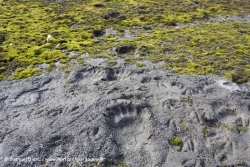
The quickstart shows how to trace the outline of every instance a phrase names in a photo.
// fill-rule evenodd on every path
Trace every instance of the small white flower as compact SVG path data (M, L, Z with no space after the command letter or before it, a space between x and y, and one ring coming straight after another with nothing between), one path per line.
M52 36L49 34L48 35L46 40L47 44L49 40Z

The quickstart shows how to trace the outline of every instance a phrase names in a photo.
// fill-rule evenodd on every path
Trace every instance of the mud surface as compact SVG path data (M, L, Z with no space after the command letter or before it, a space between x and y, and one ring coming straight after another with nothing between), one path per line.
M120 162L136 167L148 167L155 166L159 167L174 166L198 167L203 166L250 166L250 134L249 130L250 108L250 93L249 88L225 81L219 78L202 76L180 76L161 69L147 69L119 67L115 68L93 67L82 67L68 75L58 72L47 74L34 78L17 81L8 81L0 82L0 159L0 166L39 166L43 165L56 166L72 166L77 164L82 165L91 161L104 161L108 160ZM57 162L47 160L51 158L64 158L66 157L83 159L78 161L74 160ZM37 158L37 161L14 162L9 158L28 158ZM175 136L179 136L183 142L177 146L171 145L170 140Z

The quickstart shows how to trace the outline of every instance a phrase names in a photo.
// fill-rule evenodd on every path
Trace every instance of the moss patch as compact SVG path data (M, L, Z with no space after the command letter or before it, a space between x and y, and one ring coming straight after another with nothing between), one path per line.
M239 132L243 131L247 131L247 128L239 125L238 124L237 129Z
M16 69L14 74L12 75L12 79L19 79L28 78L34 75L39 75L40 73L40 72L31 66L27 68L18 68Z
M185 130L189 130L188 125L185 123L180 124L182 125Z
M109 66L115 66L117 63L117 61L115 60L108 60L107 63Z
M170 144L176 146L180 146L182 143L182 141L180 137L178 136L174 136L174 137L170 139Z
M140 61L136 62L137 67L146 67L146 65L142 62L138 62Z
M172 1L150 1L146 0L102 1L93 0L83 1L63 1L61 2L53 1L49 4L48 1L22 1L12 0L6 1L0 0L0 81L10 76L14 79L18 79L28 77L35 75L39 75L40 71L35 71L37 65L44 63L51 64L50 69L54 67L54 63L59 61L67 65L71 58L67 56L70 51L78 51L79 54L88 52L89 56L94 58L101 57L112 59L113 56L118 56L125 59L125 64L136 63L138 66L137 60L132 56L136 53L140 56L139 60L147 59L153 62L165 61L165 68L181 74L204 75L220 75L239 83L249 81L250 75L250 30L250 23L239 23L235 22L203 24L199 24L179 29L173 27L180 23L186 23L210 17L214 17L220 14L224 17L228 14L239 15L250 14L250 2L236 2L232 0L221 0L215 3L211 0L191 1L184 1L180 0ZM112 34L106 34L105 29L112 27L118 32L117 35ZM126 37L126 30L132 33L131 37ZM19 68L23 69L29 67L29 70L25 70L21 73Z
M203 132L204 135L207 135L208 133L208 129L204 129Z

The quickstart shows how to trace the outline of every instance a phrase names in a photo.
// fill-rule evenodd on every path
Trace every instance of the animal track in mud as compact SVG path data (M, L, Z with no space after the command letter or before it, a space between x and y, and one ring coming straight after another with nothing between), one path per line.
M117 79L116 74L117 70L116 72L114 69L111 68L108 68L106 72L106 75L105 80L112 81Z
M24 154L25 151L28 150L29 146L30 148L30 145L27 145L23 146L19 151L18 149L17 155L19 156L23 154Z
M56 135L52 137L51 137L45 142L43 142L39 148L39 154L48 153L50 153L51 154L56 148L57 147L61 145L66 152L68 145L72 144L74 141L74 136L70 136Z
M17 97L15 102L11 104L15 106L24 105L30 105L35 103L39 101L40 97L40 94L39 93L35 93L29 92L27 93L20 95L22 96Z
M184 85L185 87L184 83L176 82L171 82L171 84L170 82L171 86L175 86L179 88L179 89L183 89Z
M143 109L147 107L147 104L139 104L135 105L130 103L131 104L127 104L122 103L115 105L109 108L108 109L109 113L108 114L109 124L111 127L122 128L129 125L135 121L140 115Z
M174 111L178 110L178 111L180 110L182 114L184 109L185 111L187 108L188 107L186 102L182 100L174 99L168 99L166 100L162 102L161 101L161 105L162 111L166 112L170 111Z
M149 142L152 135L149 130L151 125L149 118L150 116L149 111L149 107L150 107L148 103L144 102L133 96L133 99L137 101L135 104L122 102L114 105L108 108L107 107L108 113L106 116L108 124L111 128L114 135L114 139L113 139L116 144L121 150L125 158L129 163L136 153L143 151L147 153L150 158L150 152L152 152L151 143ZM151 161L149 157L147 161ZM129 100L133 100L130 98L126 99Z
M182 163L183 166L186 167L192 167L196 166L197 163L196 160L184 160Z
M196 88L188 88L184 90L181 94L183 95L187 95L190 96L198 94L204 91L203 90L203 89L198 87Z
M4 106L4 104L5 100L9 97L7 96L2 96L4 97L0 97L0 111Z
M150 83L152 79L150 78L152 77L143 77L141 81L141 83L146 84L146 83Z
M102 70L94 68L84 68L80 69L73 74L69 80L69 82L81 82L82 80L86 80L87 78L89 81L91 77L94 83L98 81L112 81L117 79L117 76L115 75L119 74L119 70L118 70L111 68L107 68Z
M188 139L190 140L185 141L183 146L182 151L185 152L192 151L193 153L195 148L194 147L194 143L193 139Z
M57 107L59 108L49 109L51 110L47 111L46 116L53 116L54 117L59 115L63 113L63 108Z

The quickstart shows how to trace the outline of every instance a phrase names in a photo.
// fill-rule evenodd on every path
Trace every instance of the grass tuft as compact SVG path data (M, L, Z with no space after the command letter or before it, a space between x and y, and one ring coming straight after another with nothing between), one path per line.
M182 143L182 141L180 137L178 136L174 136L174 137L170 139L170 144L176 146L180 146Z
M107 63L109 66L115 66L117 63L117 61L115 60L108 60Z

